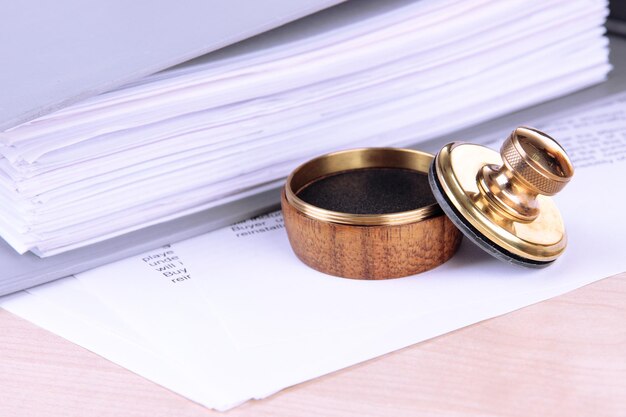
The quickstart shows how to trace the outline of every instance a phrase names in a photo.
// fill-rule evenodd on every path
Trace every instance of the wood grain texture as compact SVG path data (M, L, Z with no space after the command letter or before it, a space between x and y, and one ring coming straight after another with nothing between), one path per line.
M426 271L442 264L456 253L462 239L461 233L444 214L418 222L392 226L369 226L365 227L332 223L311 218L304 215L289 204L283 191L281 199L282 211L289 240L294 253L306 264L319 271L336 276L359 279L387 279L407 276Z
M626 413L626 274L621 274L542 303L474 325L283 391L265 400L250 402L225 414L210 411L2 310L0 316L0 417L55 416L178 416L182 417L219 416L291 417L322 416L328 417L479 416L518 417L584 416L623 417Z

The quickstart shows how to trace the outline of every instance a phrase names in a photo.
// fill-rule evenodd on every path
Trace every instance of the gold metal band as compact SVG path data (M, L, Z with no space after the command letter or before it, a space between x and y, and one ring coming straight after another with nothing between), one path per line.
M333 211L314 206L300 199L297 195L302 188L314 181L329 175L352 170L371 168L400 168L412 170L427 174L434 155L414 150L391 148L363 148L331 153L318 157L303 164L294 170L287 180L285 188L285 195L287 200L292 206L305 215L312 218L324 221L341 224L363 226L400 225L423 220L442 214L442 210L437 204L433 204L409 211L395 213L370 215L364 214L352 214Z

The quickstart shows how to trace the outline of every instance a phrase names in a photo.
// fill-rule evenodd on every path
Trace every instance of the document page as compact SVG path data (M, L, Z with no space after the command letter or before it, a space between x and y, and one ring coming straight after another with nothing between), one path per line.
M537 271L500 262L465 240L452 260L431 271L401 279L378 281L349 280L322 274L301 263L291 251L280 212L270 213L202 236L159 249L53 283L0 299L1 306L27 319L206 406L223 410L253 398L262 398L284 388L438 335L545 300L626 270L622 239L626 232L622 209L626 201L622 182L626 172L626 93L579 109L572 109L558 119L534 123L560 141L573 159L576 171L571 183L556 198L568 231L568 249L553 265Z

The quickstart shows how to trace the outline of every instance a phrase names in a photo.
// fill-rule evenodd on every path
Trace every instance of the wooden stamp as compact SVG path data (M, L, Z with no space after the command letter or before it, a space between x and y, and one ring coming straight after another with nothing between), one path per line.
M289 240L296 255L309 266L322 272L341 277L361 279L382 279L402 277L419 273L441 265L457 251L462 235L441 210L431 192L427 174L434 157L430 154L413 150L389 148L367 148L331 153L312 160L298 167L288 179L282 195L282 208Z

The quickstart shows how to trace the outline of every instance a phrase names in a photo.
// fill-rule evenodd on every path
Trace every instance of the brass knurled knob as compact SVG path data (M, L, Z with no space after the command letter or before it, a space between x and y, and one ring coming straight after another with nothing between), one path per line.
M509 136L502 146L500 151L505 166L518 179L523 182L533 193L551 196L562 190L572 177L574 172L573 167L565 151L556 141L546 134L538 130L526 127L517 127Z
M526 127L518 127L510 134L501 147L500 154L502 161L502 165L485 164L478 174L477 179L480 193L491 208L503 218L514 221L528 223L536 219L540 212L540 205L537 199L538 194L551 196L562 190L572 177L574 171L572 163L563 148L552 138L539 130Z

